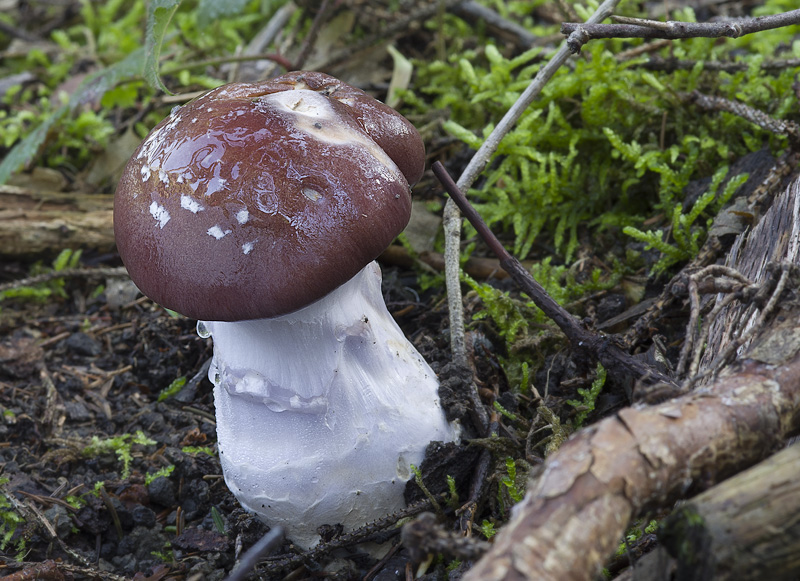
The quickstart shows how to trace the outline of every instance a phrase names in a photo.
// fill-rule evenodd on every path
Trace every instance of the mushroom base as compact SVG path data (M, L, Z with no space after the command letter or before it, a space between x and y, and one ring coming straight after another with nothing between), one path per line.
M277 318L235 322L202 322L214 339L214 356L209 375L214 385L219 450L225 481L244 508L257 514L266 524L284 526L290 539L306 549L320 540L316 530L323 524L341 524L347 532L404 507L403 491L412 474L410 464L420 465L429 441L455 441L458 431L446 421L438 395L438 382L432 370L406 338L389 313L382 298L380 269L374 261L348 282L308 307Z

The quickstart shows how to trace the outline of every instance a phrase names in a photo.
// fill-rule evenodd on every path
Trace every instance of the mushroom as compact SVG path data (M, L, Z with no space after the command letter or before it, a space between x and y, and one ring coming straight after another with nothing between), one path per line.
M214 338L214 354L209 376L214 385L219 454L226 482L242 506L270 525L283 525L292 541L307 549L318 541L318 526L341 524L347 531L404 507L403 490L431 441L457 440L457 428L448 423L441 408L435 374L403 334L385 306L381 290L381 272L374 260L407 224L411 208L410 187L424 170L424 147L418 132L403 116L363 92L322 73L294 72L265 82L222 86L175 110L150 133L127 164L115 195L115 234L120 254L135 284L156 303L198 320L198 333Z

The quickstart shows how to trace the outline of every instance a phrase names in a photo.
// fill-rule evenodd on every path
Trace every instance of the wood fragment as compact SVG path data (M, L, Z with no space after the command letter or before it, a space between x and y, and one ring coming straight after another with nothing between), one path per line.
M100 252L111 252L115 247L113 228L113 197L109 195L98 195L35 190L7 185L2 185L0 191L0 256L18 258L38 257L43 254L55 254L66 248L90 248Z
M800 478L800 444L794 444L755 466L699 495L679 508L661 523L660 538L670 554L677 559L676 578L686 581L699 581L703 579L742 581L768 579L797 579L800 574Z

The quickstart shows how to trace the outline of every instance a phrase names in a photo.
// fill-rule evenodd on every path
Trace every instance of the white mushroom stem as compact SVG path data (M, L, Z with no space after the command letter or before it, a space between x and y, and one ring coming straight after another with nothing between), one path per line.
M382 298L380 269L374 261L348 282L308 307L276 318L238 322L201 322L214 338L214 359L208 375L214 384L219 453L226 482L242 505L270 525L282 524L293 541L306 549L318 541L317 527L324 524L342 524L347 531L404 507L403 490L412 475L410 464L420 465L429 441L454 441L457 430L446 421L438 395L438 382L432 370L406 338L389 313Z

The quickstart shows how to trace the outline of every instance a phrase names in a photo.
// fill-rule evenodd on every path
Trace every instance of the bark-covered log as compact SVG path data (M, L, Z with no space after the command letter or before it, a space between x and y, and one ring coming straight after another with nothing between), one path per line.
M102 252L110 252L115 248L112 216L113 196L43 191L6 185L0 187L0 257L27 258L50 254L54 255L65 248L80 249L92 249Z
M657 406L634 405L578 433L547 460L539 477L531 483L524 500L515 507L510 523L500 531L490 552L464 577L468 580L589 580L599 573L606 557L611 554L631 520L653 509L670 507L676 500L691 496L760 461L780 447L787 437L800 429L800 305L784 304L772 327L762 331L744 355L721 374L714 383ZM795 181L764 216L765 224L781 223L774 214L795 206L800 187ZM762 246L772 260L785 258L798 245L797 234L791 229L772 233L778 239L790 238L786 244ZM777 245L785 249L785 254L772 252Z
M680 507L663 522L659 537L671 555L677 558L677 578L687 581L701 581L712 579L720 581L795 580L800 577L800 442L783 450L763 462L699 495Z

